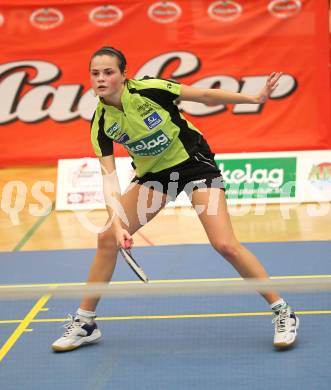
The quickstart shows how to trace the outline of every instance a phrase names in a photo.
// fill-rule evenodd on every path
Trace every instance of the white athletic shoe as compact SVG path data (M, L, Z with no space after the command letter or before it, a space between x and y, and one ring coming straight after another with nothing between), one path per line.
M70 351L80 347L85 344L88 344L96 342L101 339L101 333L94 320L92 324L88 324L77 319L76 320L70 315L68 315L67 323L64 325L65 331L62 337L56 340L52 345L52 349L57 352L61 352Z
M283 349L289 348L291 346L295 343L297 336L297 331L299 327L299 319L291 309L288 305L286 308L283 308L273 314L273 319L272 321L275 325L274 345L276 348Z

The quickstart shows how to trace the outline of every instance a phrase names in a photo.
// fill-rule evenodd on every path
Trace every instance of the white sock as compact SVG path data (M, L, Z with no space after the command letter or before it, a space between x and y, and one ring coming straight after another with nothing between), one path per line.
M96 317L96 312L88 311L78 308L77 312L76 313L75 319L79 319L81 321L89 324L93 322Z
M273 312L274 311L278 311L282 308L286 308L288 306L286 302L283 298L282 298L278 300L270 305L270 306Z

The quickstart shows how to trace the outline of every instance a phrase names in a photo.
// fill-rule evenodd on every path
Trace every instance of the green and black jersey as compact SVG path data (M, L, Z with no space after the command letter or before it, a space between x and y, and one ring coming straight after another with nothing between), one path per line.
M123 111L99 101L91 123L91 140L95 153L99 157L113 154L113 141L122 144L132 158L137 176L141 177L148 172L158 172L176 165L188 159L191 155L200 150L209 148L198 129L182 116L174 102L180 94L180 84L167 80L148 78L140 80L127 80L121 99Z

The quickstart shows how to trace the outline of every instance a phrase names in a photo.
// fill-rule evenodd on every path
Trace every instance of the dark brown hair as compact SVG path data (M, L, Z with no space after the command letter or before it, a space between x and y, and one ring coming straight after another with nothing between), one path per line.
M99 49L92 54L90 62L89 67L91 67L91 63L93 59L97 56L106 55L111 56L115 56L119 61L118 65L121 72L123 74L125 70L127 62L125 57L122 52L112 47L108 46L104 46Z

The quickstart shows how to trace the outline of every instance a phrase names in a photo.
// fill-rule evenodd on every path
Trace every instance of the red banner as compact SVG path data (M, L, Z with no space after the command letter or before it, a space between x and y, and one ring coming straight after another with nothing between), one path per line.
M331 149L330 116L328 4L323 0L189 1L116 1L112 2L75 0L67 1L13 0L9 2L0 0L1 63L0 68L0 137L1 147L0 166L53 163L59 158L93 156L89 135L89 120L97 101L90 91L88 65L91 54L102 45L111 45L123 51L127 57L129 78L137 78L145 75L175 79L181 83L199 87L214 87L254 94L264 85L267 75L274 71L282 71L284 75L269 101L263 105L222 105L210 107L201 104L185 102L180 106L184 113L202 131L215 152L273 151L288 150ZM116 149L116 155L126 155L124 149L120 147Z

